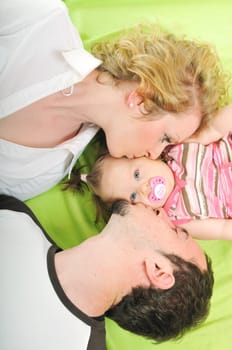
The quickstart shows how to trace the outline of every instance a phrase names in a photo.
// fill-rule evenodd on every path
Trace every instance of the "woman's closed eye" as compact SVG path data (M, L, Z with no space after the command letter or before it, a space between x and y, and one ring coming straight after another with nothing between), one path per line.
M162 139L161 138L161 143L166 143L171 144L172 142L171 138L166 134L165 133Z

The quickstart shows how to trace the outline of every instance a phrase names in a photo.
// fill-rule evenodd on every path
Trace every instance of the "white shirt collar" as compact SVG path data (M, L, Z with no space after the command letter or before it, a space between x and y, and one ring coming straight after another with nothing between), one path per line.
M85 77L102 63L102 61L98 59L93 56L83 48L79 48L69 51L63 51L62 54L67 63L83 78Z

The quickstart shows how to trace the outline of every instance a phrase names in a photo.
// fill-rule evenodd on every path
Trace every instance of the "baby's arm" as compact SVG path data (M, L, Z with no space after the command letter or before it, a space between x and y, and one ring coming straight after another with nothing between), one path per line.
M198 136L192 137L186 140L185 142L194 142L201 143L205 145L218 140L224 136L230 131L232 131L232 104L230 104L221 109L214 118L211 123L209 127L200 132Z
M181 225L180 226L185 228L192 237L198 239L204 239L227 240L232 240L232 219L215 219L211 219L193 220L185 224Z

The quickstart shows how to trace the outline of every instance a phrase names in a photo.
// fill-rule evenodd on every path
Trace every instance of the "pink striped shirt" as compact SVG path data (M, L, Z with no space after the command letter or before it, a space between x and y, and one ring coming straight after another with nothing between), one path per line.
M168 164L174 173L176 185L173 191L165 204L164 208L171 219L177 224L185 223L193 219L220 218L232 218L232 135L230 132L226 137L206 146L196 143L182 144L171 147L165 155Z

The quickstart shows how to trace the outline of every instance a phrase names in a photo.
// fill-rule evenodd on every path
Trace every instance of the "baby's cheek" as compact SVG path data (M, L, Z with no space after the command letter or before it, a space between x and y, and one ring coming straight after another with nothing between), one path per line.
M145 205L146 206L150 207L154 209L160 208L161 206L157 203L152 203L150 202L148 197L145 197L143 198L136 203L141 203Z

